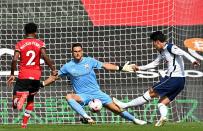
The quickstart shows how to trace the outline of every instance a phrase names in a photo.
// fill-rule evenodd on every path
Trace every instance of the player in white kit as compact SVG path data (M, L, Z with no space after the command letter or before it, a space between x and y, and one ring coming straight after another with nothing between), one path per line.
M159 120L155 125L156 126L162 126L167 120L167 105L184 89L185 81L184 65L183 56L190 60L194 66L200 65L198 61L190 55L175 45L166 42L166 36L160 31L156 31L150 35L150 38L153 42L153 44L156 49L159 53L156 59L152 62L146 65L142 66L140 66L134 65L134 70L136 71L141 70L145 70L157 67L160 63L162 59L163 60L167 62L167 70L166 75L165 77L160 79L160 82L157 83L147 90L144 94L144 95L137 98L127 103L124 103L120 101L115 98L113 98L114 102L121 108L124 108L137 106L142 105L150 100L155 97L156 97L160 98L158 102L158 107L161 116Z

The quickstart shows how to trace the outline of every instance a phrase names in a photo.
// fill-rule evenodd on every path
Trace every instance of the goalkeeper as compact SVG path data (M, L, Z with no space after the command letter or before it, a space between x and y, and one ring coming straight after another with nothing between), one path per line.
M137 98L127 103L124 103L120 101L113 97L113 101L121 108L125 108L129 107L142 105L150 100L155 97L159 97L158 107L161 116L159 120L155 125L156 126L162 126L167 120L167 106L184 88L185 83L184 64L182 56L186 57L187 59L191 61L194 66L200 65L198 61L187 53L175 45L166 42L166 38L164 34L160 31L156 31L150 35L150 38L153 42L155 49L160 52L159 53L156 59L152 62L144 66L140 66L134 65L134 67L133 67L135 71L140 70L146 70L152 68L154 68L159 65L159 64L162 59L166 61L168 66L167 72L165 77L163 78L146 92L145 91L144 95Z
M58 70L58 75L60 77L67 76L70 80L75 94L67 94L66 99L71 108L81 115L83 118L83 122L90 123L88 124L93 124L96 122L84 111L83 106L87 105L90 100L95 99L100 99L105 107L115 113L120 115L120 116L137 124L142 125L146 124L146 122L135 118L135 117L126 111L122 111L114 102L113 104L111 97L102 91L101 92L100 87L97 82L96 75L94 71L94 68L100 69L103 68L107 70L115 70L131 72L133 71L132 66L127 63L122 67L107 63L103 63L93 58L89 57L83 57L83 52L82 45L80 44L73 44L72 49L72 51L73 59L61 67L59 71ZM56 80L57 76L50 76L49 78L44 81L43 80L42 86L45 86L50 84Z

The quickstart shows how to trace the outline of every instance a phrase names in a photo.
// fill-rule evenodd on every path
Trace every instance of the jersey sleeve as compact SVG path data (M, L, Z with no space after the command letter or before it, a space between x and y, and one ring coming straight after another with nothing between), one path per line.
M91 63L93 67L94 68L101 69L103 65L103 62L101 62L93 58L89 58L91 59Z
M175 45L173 45L171 49L171 52L176 55L184 56L185 57L193 63L193 62L197 60L186 52Z
M45 43L42 41L41 42L41 48L45 48L46 49Z
M60 77L67 76L68 74L68 69L67 71L68 68L66 64L64 65L59 69L58 74Z
M38 44L39 42L41 47L39 48L45 48L46 50L46 46L43 40L39 39L38 40L37 38Z
M148 64L143 66L139 66L139 68L138 66L139 70L145 70L154 68L158 66L162 58L160 53L155 60Z

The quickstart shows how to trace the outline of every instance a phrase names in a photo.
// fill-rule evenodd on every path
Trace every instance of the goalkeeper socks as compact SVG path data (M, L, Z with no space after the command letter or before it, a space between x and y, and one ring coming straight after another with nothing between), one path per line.
M72 109L76 111L78 113L85 118L90 118L80 104L73 99L69 99L68 101L67 99L68 104L70 105Z
M166 118L167 117L168 109L166 105L162 103L159 103L158 106L158 108L160 112L161 118Z
M151 101L151 98L148 90L144 95L132 100L133 101L131 101L127 103L126 102L127 107L137 106L142 105L149 101L150 99Z
M124 111L120 113L120 116L128 120L133 121L134 121L135 117L128 112L126 111Z

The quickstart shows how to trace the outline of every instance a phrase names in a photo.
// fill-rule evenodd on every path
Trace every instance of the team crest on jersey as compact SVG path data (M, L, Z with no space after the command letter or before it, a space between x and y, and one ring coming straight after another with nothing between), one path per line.
M85 69L89 69L89 65L87 64L84 65Z

